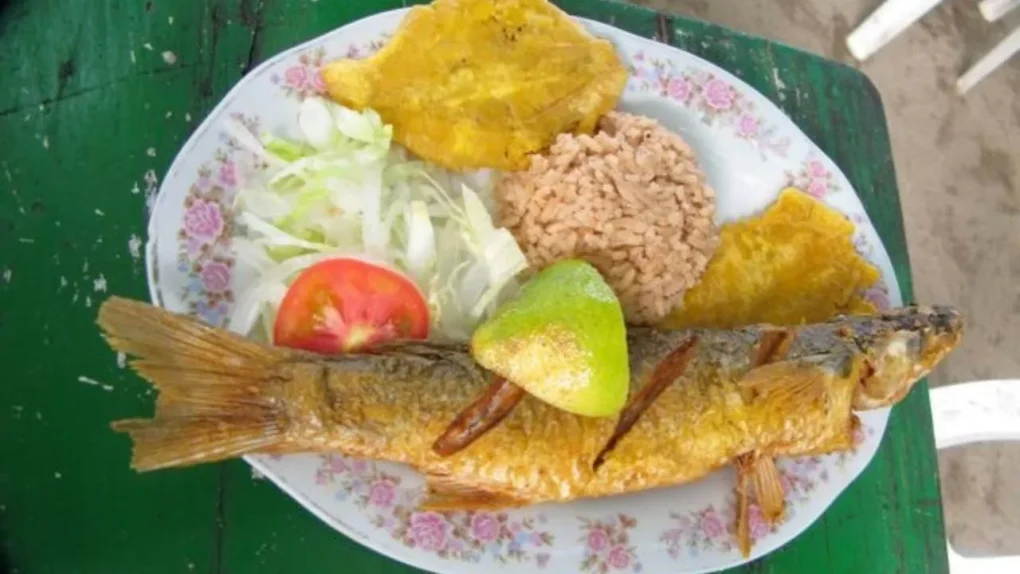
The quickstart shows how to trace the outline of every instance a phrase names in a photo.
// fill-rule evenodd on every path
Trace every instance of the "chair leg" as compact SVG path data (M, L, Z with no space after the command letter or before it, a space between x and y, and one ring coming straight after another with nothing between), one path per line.
M959 94L963 95L1003 64L1020 51L1020 26L963 74L957 81L957 90Z
M872 14L847 37L846 43L849 50L854 57L861 61L865 60L936 6L943 0L885 0Z
M979 10L986 21L991 22L996 21L1012 10L1020 6L1020 0L982 0L979 5Z

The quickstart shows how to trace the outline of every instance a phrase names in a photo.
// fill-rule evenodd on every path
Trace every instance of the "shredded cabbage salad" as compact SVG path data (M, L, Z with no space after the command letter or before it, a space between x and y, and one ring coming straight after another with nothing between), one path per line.
M491 202L486 174L460 177L408 158L405 149L392 144L392 129L372 110L357 112L321 98L307 98L300 106L297 122L304 141L296 142L266 134L257 137L233 119L226 125L227 134L257 157L262 167L247 169L233 205L240 232L233 240L237 257L257 271L257 279L240 293L227 327L246 336L260 327L269 341L278 306L295 276L309 266L331 257L354 256L392 266L409 276L420 288L428 304L433 334L450 339L467 340L478 323L486 318L504 298L517 290L516 276L528 266L525 257L509 230L495 226L486 202ZM480 196L468 183L483 191Z

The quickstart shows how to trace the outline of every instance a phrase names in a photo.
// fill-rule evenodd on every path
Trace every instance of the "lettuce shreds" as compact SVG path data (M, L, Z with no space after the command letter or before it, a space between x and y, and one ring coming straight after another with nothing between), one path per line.
M421 288L430 309L433 332L444 338L464 340L517 286L516 276L528 266L524 255L507 229L495 227L488 207L492 201L467 185L466 181L487 192L487 172L461 176L431 168L422 162L408 159L406 152L392 143L392 129L372 110L357 112L318 97L304 100L297 116L303 141L291 141L267 133L257 137L235 120L224 131L258 159L262 169L249 168L242 176L243 185L235 198L236 221L241 224L235 246L239 260L255 270L258 278L241 292L228 322L231 330L250 335L257 327L269 340L276 312L290 282L306 267L335 256L355 256L387 264L407 274Z

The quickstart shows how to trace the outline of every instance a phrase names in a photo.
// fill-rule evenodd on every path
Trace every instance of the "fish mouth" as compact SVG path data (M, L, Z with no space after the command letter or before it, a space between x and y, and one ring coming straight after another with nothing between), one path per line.
M892 406L905 398L916 383L930 373L961 341L964 329L964 321L961 314L953 307L940 305L931 307L913 306L885 312L859 321L854 338L864 355L864 362L854 403L855 410L866 410Z
M943 335L952 336L954 340L958 342L962 335L964 328L964 320L961 313L952 307L943 305L931 307L929 313L932 325L938 335Z
M964 320L962 316L956 309L946 306L937 306L931 308L928 314L929 318L930 330L922 333L924 343L921 358L921 362L929 372L962 341L964 329Z

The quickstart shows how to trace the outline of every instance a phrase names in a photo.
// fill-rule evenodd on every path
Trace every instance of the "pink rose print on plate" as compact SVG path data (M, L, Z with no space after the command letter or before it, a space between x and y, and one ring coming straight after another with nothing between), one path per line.
M626 570L639 573L642 569L634 548L628 545L633 534L631 530L637 527L637 520L623 513L604 517L598 520L591 520L580 516L582 535L579 539L585 546L584 557L580 564L580 572L604 574L610 571L619 571Z
M284 80L288 87L296 90L300 90L304 88L308 80L308 71L304 66L298 65L287 69L284 74Z
M203 171L198 178L196 182L196 186L203 191L207 191L211 184L211 177L208 171Z
M187 235L202 242L211 242L217 239L223 231L224 221L218 204L211 201L195 200L184 216L184 229Z
M829 189L827 183L817 180L811 181L806 190L808 194L816 198L821 199L827 194Z
M210 293L223 293L230 287L231 272L230 268L225 264L215 261L207 262L202 268L201 275L201 282L203 287Z
M674 99L682 102L687 100L691 93L691 88L689 83L683 78L672 78L667 85L667 94Z
M288 98L295 98L300 101L326 92L326 86L321 73L321 68L326 57L326 50L320 47L300 54L294 61L279 65L283 72L273 73L270 77L270 81L283 89L284 96ZM369 45L375 45L374 41Z
M482 542L491 542L497 539L500 533L500 525L497 519L493 515L486 513L481 513L474 516L471 521L471 527L472 535L478 540Z
M866 291L864 297L874 305L877 309L884 310L891 307L887 288L884 283L880 282L873 286Z
M611 549L607 557L607 561L608 565L615 569L622 570L627 568L630 566L631 558L629 550L622 546L617 546Z
M813 177L820 178L828 176L828 172L825 166L821 161L817 160L813 160L808 163L807 170L809 175Z
M350 468L345 458L338 456L328 455L323 457L323 461L316 473L316 484L322 485L334 483L336 476L350 471Z
M710 505L702 509L684 514L670 513L670 517L674 522L674 526L662 532L659 539L665 543L669 557L676 559L706 551L729 552L734 548L735 535L730 532L733 520L731 508L723 512L718 511L714 506Z
M703 114L704 121L716 127L725 128L748 143L754 145L761 156L772 153L780 157L786 157L792 142L789 136L765 114L756 113L755 97L745 95L745 90L718 77L701 66L685 64L670 59L652 56L637 52L632 57L631 75L628 79L628 89L668 98L679 105Z
M237 186L237 172L235 164L231 161L227 161L222 164L219 170L219 179L223 186L230 188Z
M764 517L763 513L759 505L753 503L749 509L748 515L749 519L749 528L751 537L756 540L761 539L769 533L770 528Z
M738 124L738 134L745 137L752 137L756 135L758 130L758 120L753 116L749 114L745 114L740 117Z
M372 484L369 494L369 503L375 506L385 508L391 506L396 496L396 492L394 484L387 480L381 480Z
M702 530L705 536L710 539L717 538L724 535L726 532L726 527L722 519L714 509L711 509L702 516Z
M311 80L310 85L312 89L316 92L323 95L326 91L326 87L323 79L321 74L321 70L315 70L311 76Z
M600 551L606 548L609 543L609 538L607 534L600 529L593 529L588 536L588 545L591 550Z
M444 518L440 514L432 512L415 513L411 519L411 534L414 541L421 549L429 551L435 551L441 549L445 544L447 532L447 524Z
M704 86L703 90L706 103L713 108L720 110L725 110L732 107L734 99L734 93L732 88L726 83L719 79L710 79Z
M839 184L834 178L832 173L823 161L810 156L804 160L798 172L787 172L787 185L799 189L817 199L823 199L828 196L839 191ZM850 216L858 227L866 223L866 219L859 221Z
M339 502L353 502L355 510L367 514L372 525L405 546L429 553L441 559L477 563L485 556L491 555L500 562L514 561L542 566L552 560L548 552L537 552L553 546L554 536L535 527L548 521L544 515L511 521L507 513L461 512L446 514L418 511L421 493L418 489L402 486L400 478L383 472L372 464L335 455L323 456L315 475L317 485L335 488L334 497Z

